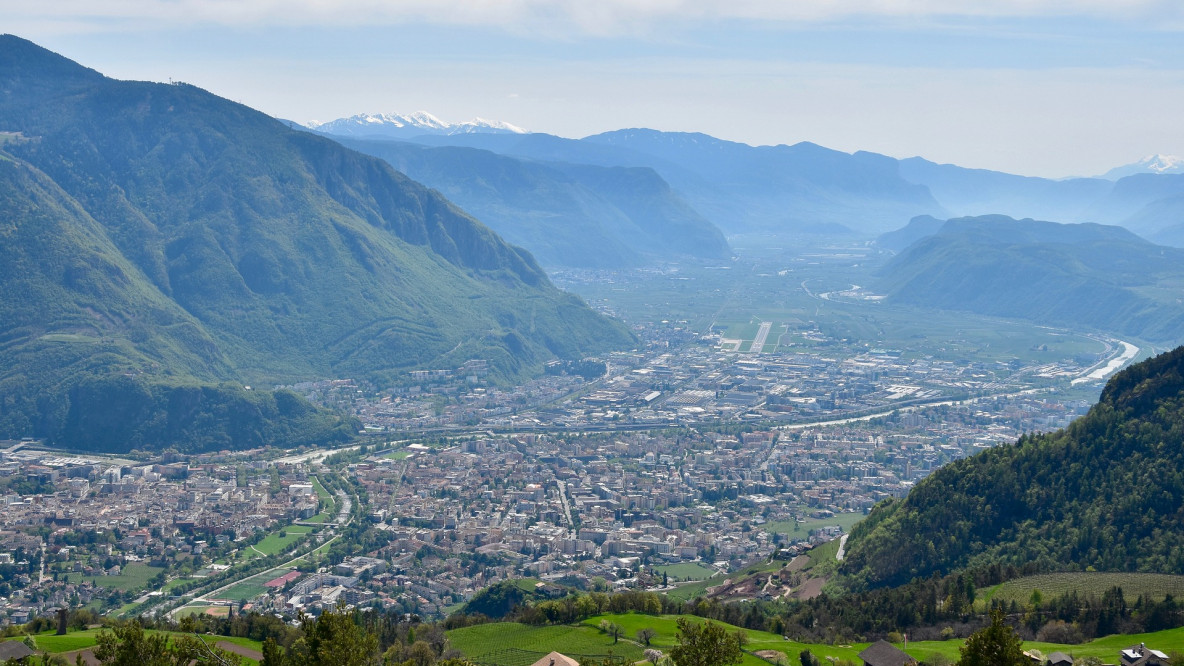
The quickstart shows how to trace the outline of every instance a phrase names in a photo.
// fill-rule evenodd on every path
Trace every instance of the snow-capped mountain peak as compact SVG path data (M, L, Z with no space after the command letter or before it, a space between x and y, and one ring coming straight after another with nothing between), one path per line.
M453 129L452 134L461 133L475 133L486 132L504 133L525 134L529 131L515 125L503 121L489 120L478 117L473 120L453 125Z
M443 135L481 133L527 133L527 130L503 121L493 121L477 118L471 121L459 123L449 123L425 111L417 111L410 114L360 114L323 123L310 122L307 126L314 131L347 136L368 137L406 138L428 134Z
M1184 171L1184 158L1175 156L1156 154L1145 158L1139 163L1146 168L1155 173L1179 172Z
M1115 180L1128 176L1143 173L1162 174L1184 174L1184 157L1173 156L1169 155L1156 154L1145 157L1137 162L1112 169L1101 177L1108 179Z

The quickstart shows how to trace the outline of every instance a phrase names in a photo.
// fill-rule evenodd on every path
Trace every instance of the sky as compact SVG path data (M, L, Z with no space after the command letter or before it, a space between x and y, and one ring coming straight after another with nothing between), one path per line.
M283 0L0 0L0 30L19 35L115 78L190 83L281 118L304 122L368 113L407 113L422 109L453 123L480 117L505 121L531 130L576 137L628 127L701 132L754 145L811 142L849 152L861 150L1045 177L1095 175L1154 153L1184 155L1184 7L1180 0Z

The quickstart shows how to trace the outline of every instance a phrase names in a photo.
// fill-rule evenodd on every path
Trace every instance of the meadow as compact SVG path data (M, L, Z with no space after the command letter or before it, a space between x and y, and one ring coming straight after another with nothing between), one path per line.
M698 562L686 562L670 565L652 567L652 570L666 575L671 582L688 580L699 581L706 580L716 575L716 570L708 566Z
M592 627L576 625L547 626L539 627L513 623L494 623L448 631L449 644L477 663L501 666L528 666L552 651L558 651L578 659L585 656L602 657L611 654L635 661L643 659L642 648L621 638L615 645L611 637Z

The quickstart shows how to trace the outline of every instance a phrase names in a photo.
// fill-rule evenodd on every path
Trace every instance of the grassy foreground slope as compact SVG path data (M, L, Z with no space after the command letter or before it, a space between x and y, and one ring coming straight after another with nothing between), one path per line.
M476 662L501 666L526 666L553 650L570 655L606 656L611 648L613 654L635 660L641 660L643 646L636 642L636 631L648 627L656 632L651 641L651 646L668 653L676 643L678 616L658 616L631 613L599 615L585 620L581 624L537 627L515 623L494 623L447 631L451 646ZM1025 641L1024 649L1040 649L1046 654L1060 650L1076 657L1098 657L1111 663L1116 660L1120 649L1142 642L1158 649L1170 650L1184 644L1184 628L1145 634L1108 636L1078 646ZM750 653L768 650L784 654L789 663L797 663L801 651L806 650L823 659L845 659L859 663L858 655L869 643L834 645L796 642L768 632L745 631L749 641L745 648ZM897 645L920 661L938 654L957 661L964 640L954 639L945 641L910 641L908 645ZM596 628L602 620L618 623L624 631L615 646L611 637ZM744 658L745 666L756 666L767 662L747 653ZM703 622L702 617L684 616L694 622ZM738 628L724 624L730 631Z

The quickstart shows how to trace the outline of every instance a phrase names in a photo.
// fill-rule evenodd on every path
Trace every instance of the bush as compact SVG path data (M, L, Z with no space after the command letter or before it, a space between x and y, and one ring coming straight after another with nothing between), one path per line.
M1062 620L1055 620L1047 623L1041 627L1037 633L1037 640L1043 642L1065 644L1079 644L1085 642L1085 638L1083 633L1077 625L1068 623Z

